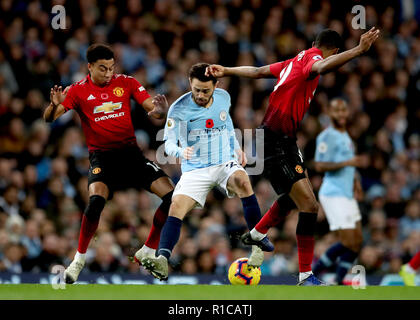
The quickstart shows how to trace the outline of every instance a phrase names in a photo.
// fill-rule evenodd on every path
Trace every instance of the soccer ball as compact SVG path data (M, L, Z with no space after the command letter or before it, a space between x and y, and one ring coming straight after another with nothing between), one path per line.
M261 271L260 267L248 267L248 258L239 258L232 263L229 268L228 275L229 282L233 285L257 285L260 281L261 275Z

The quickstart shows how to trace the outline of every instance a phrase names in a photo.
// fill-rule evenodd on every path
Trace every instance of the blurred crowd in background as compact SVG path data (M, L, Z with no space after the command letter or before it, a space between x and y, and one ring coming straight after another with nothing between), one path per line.
M368 274L395 273L420 247L420 1L383 0L379 1L271 0L116 0L44 1L2 0L0 4L0 272L49 272L54 264L68 265L76 252L81 217L88 201L87 187L88 155L78 115L70 111L50 125L42 120L43 109L49 104L49 89L56 84L67 86L87 75L86 48L94 42L110 43L115 51L118 72L134 76L152 94L165 94L170 104L189 89L187 74L191 65L198 62L216 63L231 66L249 65L260 66L288 59L312 45L317 33L326 27L338 31L344 39L342 51L356 46L364 30L352 28L352 5L363 4L366 10L366 28L377 26L383 34L367 54L349 63L336 72L321 77L315 98L299 132L298 143L303 152L315 193L319 190L323 176L313 170L315 138L330 123L326 111L330 99L341 96L348 101L351 113L349 132L357 146L357 153L364 155L365 167L359 171L365 196L359 199L363 220L364 244L357 263L364 265ZM232 260L249 255L249 248L241 245L237 237L247 230L239 198L228 199L218 189L209 193L205 209L193 210L185 219L180 241L173 252L172 272L189 273L225 274ZM129 190L116 193L103 211L97 233L89 248L86 271L146 273L128 259L146 240L159 199L146 191ZM223 78L220 83L232 96L231 112L235 127L243 130L260 126L275 80L254 80ZM292 212L282 224L270 230L269 235L275 246L274 253L267 253L261 272L269 275L290 274L298 271L295 232L298 214ZM156 160L156 149L163 143L156 136L164 125L164 120L150 119L141 107L133 101L132 114L139 145L149 159ZM318 213L318 222L315 260L337 239L329 231L323 210ZM263 214L277 197L269 183L257 175L251 177ZM51 8L58 4L66 8L66 29L53 30ZM177 183L181 172L179 165L162 165L163 170Z

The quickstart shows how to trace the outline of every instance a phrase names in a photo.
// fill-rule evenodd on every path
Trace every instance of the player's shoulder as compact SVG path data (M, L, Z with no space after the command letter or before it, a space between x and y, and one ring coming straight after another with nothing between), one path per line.
M123 83L127 81L132 81L139 82L132 76L131 76L124 74L114 74L112 78L112 81L117 82L121 82Z
M307 61L308 59L317 60L321 60L323 59L321 50L315 47L313 47L302 51L298 53L294 59L298 61Z
M82 79L73 83L74 84L71 84L69 89L74 89L72 90L82 88L86 86L88 82L88 76L87 76Z
M171 105L169 109L169 113L173 115L184 113L182 112L185 111L187 106L192 102L191 96L191 92L187 92L174 101Z
M230 99L230 94L225 90L221 88L215 88L214 94L217 95L218 95L222 97Z
M338 131L336 130L331 126L330 126L326 128L318 135L317 140L318 141L323 141L337 138L338 136Z

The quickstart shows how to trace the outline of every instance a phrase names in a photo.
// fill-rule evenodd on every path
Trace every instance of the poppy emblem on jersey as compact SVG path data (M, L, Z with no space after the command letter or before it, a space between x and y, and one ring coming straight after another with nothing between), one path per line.
M101 93L101 99L105 100L109 98L109 95L106 93Z
M101 168L97 167L93 169L92 172L94 174L99 174L101 172Z
M113 90L113 94L118 97L119 97L123 96L124 92L123 88L119 87L115 87Z
M122 104L121 102L119 103L106 102L101 105L94 108L94 114L104 112L105 114L114 112L114 111L122 108Z
M225 121L226 121L227 117L227 112L223 110L223 111L220 112L220 120Z
M213 128L214 124L213 120L211 119L207 119L206 122L206 128Z
M296 165L295 169L297 173L302 174L303 173L303 169L302 166L298 165Z

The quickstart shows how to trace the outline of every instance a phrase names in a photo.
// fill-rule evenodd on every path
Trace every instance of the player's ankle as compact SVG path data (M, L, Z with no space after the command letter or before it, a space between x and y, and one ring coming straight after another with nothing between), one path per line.
M267 234L261 233L254 228L250 231L251 238L254 240L259 241L265 238Z

